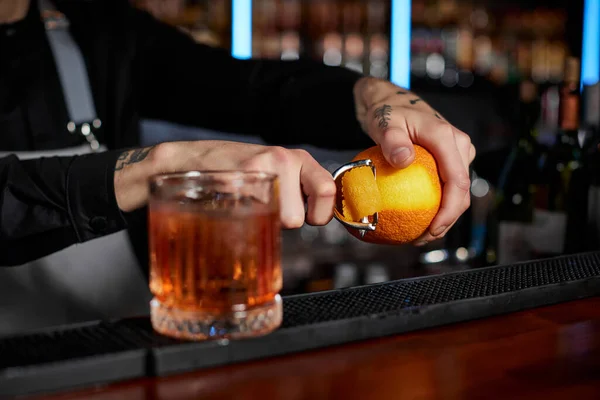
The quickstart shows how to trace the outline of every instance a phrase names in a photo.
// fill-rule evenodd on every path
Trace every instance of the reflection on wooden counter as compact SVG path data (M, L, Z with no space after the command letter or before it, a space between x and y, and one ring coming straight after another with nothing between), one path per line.
M596 399L600 390L600 298L592 298L489 319L319 351L159 379L146 379L93 390L44 398L50 400L109 400L125 398L129 400L166 400L243 398L247 400L270 398L315 400L341 398L493 399L497 398Z

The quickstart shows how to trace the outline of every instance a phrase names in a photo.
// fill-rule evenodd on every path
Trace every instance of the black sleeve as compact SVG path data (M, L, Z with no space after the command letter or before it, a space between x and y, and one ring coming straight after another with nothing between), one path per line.
M90 240L126 228L126 223L118 207L114 193L114 167L120 151L79 156L42 158L22 161L15 156L0 157L0 185L3 189L0 193L0 266L18 265L55 252L74 244Z
M356 117L352 90L355 83L362 75L341 67L333 67L310 60L281 61L277 60L240 60L233 58L226 50L195 43L192 38L176 29L158 21L145 12L129 9L129 24L136 33L135 73L143 116L224 131L261 136L271 144L307 144L334 149L348 148L357 149L372 145L371 141L361 129Z

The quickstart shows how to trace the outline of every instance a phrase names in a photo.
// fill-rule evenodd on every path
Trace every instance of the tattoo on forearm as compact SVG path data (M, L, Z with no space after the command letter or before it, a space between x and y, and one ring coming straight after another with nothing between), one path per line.
M126 151L124 152L118 157L115 168L115 171L122 170L125 166L137 163L143 161L148 155L154 146L150 147L132 150Z
M405 91L404 91L398 91L397 94L400 95L405 95L409 93Z
M385 104L375 110L374 114L374 118L378 120L378 126L383 129L388 127L388 122L390 119L391 109L392 109L390 105Z
M413 105L420 101L422 101L422 99L420 98L415 98L417 99L413 99L409 100L411 105Z
M436 111L434 114L437 119L438 117L438 119L442 120L442 119L438 113Z

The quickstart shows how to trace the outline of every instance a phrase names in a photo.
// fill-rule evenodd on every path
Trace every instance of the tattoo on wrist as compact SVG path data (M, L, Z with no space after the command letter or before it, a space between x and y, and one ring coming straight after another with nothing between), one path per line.
M125 166L141 162L146 158L154 146L150 147L132 150L126 151L120 154L116 162L115 171L122 170Z
M383 129L388 127L388 122L390 119L391 109L392 109L390 105L385 104L375 110L374 114L374 118L378 120L378 124L379 128Z
M409 100L410 104L413 105L420 101L422 101L422 99L420 98L415 98L417 99L413 99Z

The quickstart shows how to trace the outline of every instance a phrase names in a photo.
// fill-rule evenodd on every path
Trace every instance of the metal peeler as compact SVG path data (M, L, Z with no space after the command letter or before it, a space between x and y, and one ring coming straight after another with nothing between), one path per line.
M378 214L376 211L372 216L372 220L370 223L368 215L362 218L361 222L351 222L344 219L342 215L337 209L337 206L334 210L334 217L343 225L347 227L359 230L360 237L363 238L367 231L375 231L378 220ZM365 159L352 162L343 165L333 172L333 179L337 182L338 178L342 176L342 174L354 168L369 166L371 169L375 178L376 178L376 168L370 159Z

